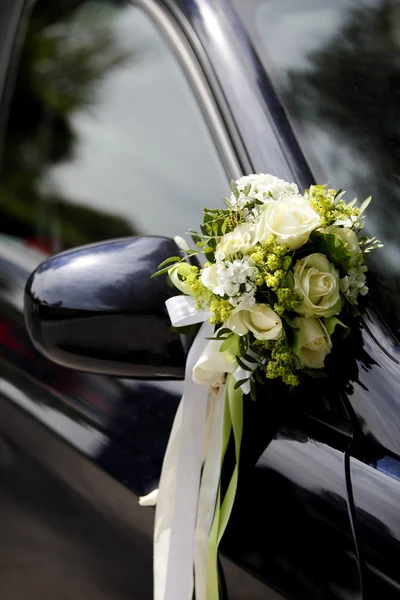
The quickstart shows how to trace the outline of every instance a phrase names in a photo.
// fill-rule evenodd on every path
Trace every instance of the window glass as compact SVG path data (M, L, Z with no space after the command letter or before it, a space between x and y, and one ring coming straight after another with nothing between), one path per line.
M395 335L400 340L400 249L398 233L400 229L400 3L396 0L235 0L235 4L287 112L305 154L318 182L347 190L347 199L364 198L372 194L373 202L368 210L367 230L384 242L386 248L371 255L368 261L371 296L375 305Z
M175 56L149 17L138 8L123 0L104 1L38 0L31 15L16 75L10 78L15 89L11 102L8 127L3 146L0 185L0 231L51 252L102 239L137 234L158 234L171 236L183 232L200 220L202 207L223 198L226 193L228 181L197 101Z

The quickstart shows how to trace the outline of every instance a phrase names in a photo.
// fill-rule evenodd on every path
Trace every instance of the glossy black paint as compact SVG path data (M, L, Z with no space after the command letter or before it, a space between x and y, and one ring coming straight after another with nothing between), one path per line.
M52 257L43 262L30 277L26 287L25 306L25 318L28 331L36 348L48 358L69 368L120 376L182 378L184 374L185 356L179 334L172 330L165 306L166 299L175 294L166 276L150 278L164 260L180 251L171 239L159 237L140 237L110 241L79 248Z
M377 445L372 443L366 444L361 443L352 447L351 470L352 484L356 509L357 525L365 559L366 566L365 583L365 598L371 599L381 597L389 600L393 600L399 597L400 579L397 559L400 551L400 532L398 510L400 499L400 463L398 459L388 454Z
M271 386L262 401L255 404L250 401L246 403L239 489L233 514L223 541L223 550L250 570L258 574L265 582L279 589L292 598L311 599L362 599L357 546L352 534L348 493L344 471L344 457L351 442L351 434L305 416L301 399L287 395L283 389Z
M398 343L372 305L364 315L362 360L359 364L358 377L353 383L351 391L347 396L347 401L357 415L357 421L365 436L373 443L380 445L383 451L388 451L400 458L400 393L399 389L400 375L400 351Z
M369 314L363 336L365 353L359 360L354 390L332 387L323 394L286 402L281 389L272 390L257 404L246 402L246 424L236 508L223 543L223 553L234 561L224 563L229 600L270 600L285 597L308 600L400 597L396 568L397 544L398 422L399 406L397 359L390 335L374 312ZM40 357L23 331L22 290L28 272L17 252L10 251L0 264L1 341L0 354L0 432L46 469L42 479L25 468L26 459L12 465L13 475L2 478L2 492L12 497L16 487L20 492L14 505L44 524L44 533L30 542L41 549L43 576L48 583L39 599L68 596L101 600L105 592L116 598L150 599L152 510L137 509L137 496L156 487L167 439L180 394L180 382L126 381L72 372ZM250 50L251 44L228 2L203 0L165 1L195 46L200 47L217 79L243 143L246 159L254 170L267 170L288 179L295 172L300 183L308 182L296 150L288 161L290 139L276 135L282 124L272 122L276 115L260 85L260 65ZM20 534L7 522L9 535L0 547L0 572L10 573L20 557L11 544ZM65 494L83 497L82 504L65 502L56 510L26 484L27 480L39 483L55 502ZM70 556L57 551L52 537L65 539L67 549L76 556L74 569L61 571ZM0 590L3 596L20 598L16 581ZM63 492L53 491L42 480L62 480ZM363 588L364 560L374 574L373 585L368 577ZM352 481L348 481L344 468L345 459L350 460ZM19 580L32 587L32 569ZM110 579L97 571L106 569L111 566ZM129 284L122 295L130 303ZM77 578L80 566L89 577ZM50 574L67 572L51 582ZM107 312L110 307L97 305L99 312ZM128 542L114 528L123 528ZM33 554L25 559L34 566ZM48 298L52 304L65 299ZM352 495L357 515L352 514ZM74 297L67 309L74 310ZM94 530L102 528L103 538ZM100 289L104 279L94 284ZM72 521L71 528L60 526ZM364 444L353 446L353 439Z

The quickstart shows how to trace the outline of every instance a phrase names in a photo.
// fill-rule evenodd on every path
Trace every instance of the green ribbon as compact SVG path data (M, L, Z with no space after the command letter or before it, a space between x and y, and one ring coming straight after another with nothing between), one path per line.
M169 269L168 274L174 286L178 289L184 294L189 295L193 295L189 287L185 281L188 276L191 272L191 268L189 264L185 262L182 262L173 266ZM179 279L181 275L183 279Z
M221 504L221 479L218 491L213 521L208 541L207 564L207 600L218 600L219 596L218 587L218 548L231 514L237 489L240 452L243 428L243 395L241 389L234 389L236 381L232 374L228 374L226 384L226 391L224 409L221 462L221 473L225 456L232 430L233 430L235 449L235 467L224 498Z

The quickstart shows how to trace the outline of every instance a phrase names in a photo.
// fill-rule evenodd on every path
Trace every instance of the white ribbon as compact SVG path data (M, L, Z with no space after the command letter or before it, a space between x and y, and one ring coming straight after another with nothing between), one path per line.
M202 311L196 310L196 301L193 297L180 295L170 298L165 302L171 322L174 327L181 327L207 321L211 316L211 311ZM213 331L211 327L211 335L206 335L211 338Z
M157 496L154 537L154 600L193 600L193 570L196 570L196 600L206 600L206 590L207 542L212 522L220 475L222 436L225 390L224 380L225 373L232 372L237 380L248 377L250 373L238 367L235 360L228 364L219 352L220 342L205 340L213 335L213 326L208 323L209 311L196 311L194 298L187 296L177 296L167 300L166 305L173 326L179 327L204 321L195 339L188 355L185 372L184 393L174 421L163 463L158 494L153 493L141 500L142 505L152 504ZM200 484L200 479L203 462L204 466Z
M185 377L184 394L176 416L164 459L160 482L155 521L154 542L154 600L192 600L193 590L193 575L195 535L200 478L203 457L204 437L207 407L207 389L192 380L192 371L207 342L205 338L213 334L213 327L205 321L194 341L187 360Z
M220 478L222 446L222 434L224 413L225 385L221 385L219 389L215 389L214 394L209 394L206 434L204 449L204 466L201 481L195 539L195 591L196 600L206 600L207 594L207 563L208 539L211 528Z

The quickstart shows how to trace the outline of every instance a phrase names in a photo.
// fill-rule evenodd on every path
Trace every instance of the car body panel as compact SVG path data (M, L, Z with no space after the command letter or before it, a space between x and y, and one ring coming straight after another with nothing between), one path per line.
M182 382L129 381L73 372L50 363L35 351L25 331L21 309L24 279L36 265L24 247L14 251L0 249L0 334L5 342L0 349L0 432L30 457L15 465L10 489L21 480L21 494L36 515L36 505L51 522L51 503L40 503L34 495L29 499L29 486L24 486L27 464L39 486L47 476L63 483L67 494L77 494L85 503L85 508L61 507L55 521L65 521L70 514L82 509L81 520L74 520L73 530L80 532L87 513L96 512L88 544L79 536L77 558L81 552L90 553L94 545L104 543L105 551L92 556L99 570L110 560L112 579L100 578L88 599L100 599L113 580L115 598L149 598L151 594L151 555L152 509L138 508L137 497L156 488L169 433L182 390ZM378 417L371 400L355 400L358 395L330 390L320 394L307 417L308 397L296 404L271 385L269 396L256 403L246 402L246 427L243 444L238 499L223 544L223 568L227 582L228 597L232 600L291 597L295 600L333 599L344 600L363 598L363 555L354 529L351 498L344 462L354 437L372 433L377 443L396 453L396 395L392 392L398 378L387 334L383 343L380 323L376 332L366 334L366 351L373 361L363 356L359 364L360 374L379 380L382 372L376 353L391 354L384 364L386 408L379 407ZM302 188L312 181L310 172L242 25L227 0L166 0L158 5L175 16L215 88L215 104L220 108L240 163L248 169L270 171L286 179L296 179ZM337 405L340 418L331 413L318 416L317 402ZM105 542L95 536L103 518L107 523L104 529ZM367 492L354 488L356 511L363 505L359 495ZM29 466L30 458L44 466L46 475ZM391 547L389 532L381 530L383 547ZM0 570L9 564L4 559L8 548L0 549ZM82 598L86 583L82 582L71 597ZM53 547L47 540L43 556L50 556ZM69 537L63 527L56 526L57 535ZM380 341L379 349L369 347L377 337ZM48 494L57 501L58 490ZM17 582L12 592L18 599ZM60 552L60 566L65 556Z
M373 598L380 597L391 600L399 597L400 581L397 559L399 554L400 534L398 511L400 499L400 461L386 452L376 444L371 442L367 444L352 447L351 470L351 476L353 493L356 510L356 520L359 540L363 551L366 568L364 581L365 593L365 598Z

